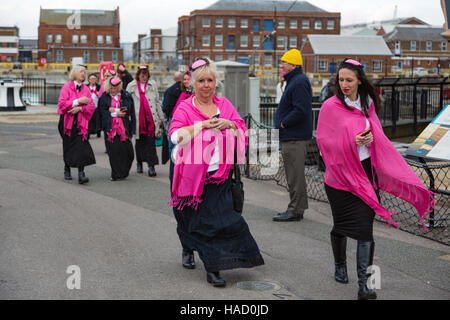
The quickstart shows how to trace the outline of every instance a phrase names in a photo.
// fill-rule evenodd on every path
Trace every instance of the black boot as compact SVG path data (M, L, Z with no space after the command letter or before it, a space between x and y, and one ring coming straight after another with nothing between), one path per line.
M331 243L334 257L335 265L335 281L342 283L348 283L348 278L346 261L346 257L347 237L338 237L331 234Z
M64 179L67 180L72 180L71 171L70 172L70 167L66 166L64 168Z
M224 287L226 284L225 280L221 278L219 272L207 272L207 282L212 284L215 287Z
M78 177L78 183L80 184L84 184L89 182L89 178L86 177L84 171L84 169L83 168L79 168Z
M157 175L155 170L154 166L149 166L148 173L149 176L152 177L153 177Z
M371 265L373 261L374 243L370 241L357 241L357 266L358 284L359 288L358 293L358 300L363 300L376 299L377 296L375 291L367 287L367 281L369 277L369 274L367 274L367 268Z
M190 269L194 269L195 267L194 252L192 251L187 250L183 249L182 254L182 264L184 268Z
M143 173L143 166L142 162L137 162L137 173Z

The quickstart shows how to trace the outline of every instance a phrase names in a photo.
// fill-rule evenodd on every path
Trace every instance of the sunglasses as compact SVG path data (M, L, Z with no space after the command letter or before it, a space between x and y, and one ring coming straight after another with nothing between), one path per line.
M196 59L190 68L190 71L193 71L197 69L206 65L209 65L209 61L203 58L200 58Z

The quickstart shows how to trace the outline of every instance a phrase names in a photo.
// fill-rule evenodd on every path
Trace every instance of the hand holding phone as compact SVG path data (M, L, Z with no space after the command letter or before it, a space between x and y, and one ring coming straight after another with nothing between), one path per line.
M362 133L361 132L361 136L366 136L371 132L370 128L366 130Z

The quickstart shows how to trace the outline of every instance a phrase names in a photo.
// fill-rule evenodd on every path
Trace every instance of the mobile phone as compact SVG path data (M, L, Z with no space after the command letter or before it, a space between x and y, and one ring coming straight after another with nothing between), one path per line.
M366 130L362 133L361 132L361 136L365 136L369 134L371 132L370 128Z
M127 110L127 108L125 107L121 107L120 110L122 112L126 112Z

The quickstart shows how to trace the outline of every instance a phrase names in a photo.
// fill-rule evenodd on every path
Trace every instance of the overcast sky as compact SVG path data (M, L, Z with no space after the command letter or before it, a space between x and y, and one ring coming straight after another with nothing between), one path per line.
M121 42L132 42L137 40L137 33L143 33L148 34L150 28L158 28L165 29L177 26L178 16L187 15L192 11L198 9L204 9L218 0L102 0L0 0L0 10L1 14L0 26L17 25L20 29L20 37L37 37L37 30L39 22L39 7L46 9L97 9L112 10L119 6L121 22ZM310 0L309 2L329 12L341 12L341 25L365 22L371 22L394 18L394 9L397 4L397 17L409 17L414 16L432 25L443 26L444 19L439 0Z

